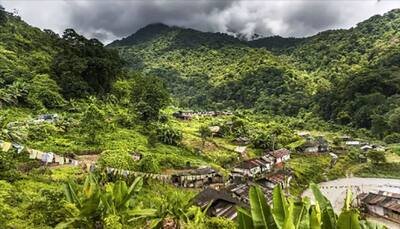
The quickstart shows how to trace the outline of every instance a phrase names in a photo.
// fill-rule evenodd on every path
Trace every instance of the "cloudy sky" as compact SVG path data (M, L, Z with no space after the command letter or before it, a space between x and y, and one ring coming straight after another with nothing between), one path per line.
M382 14L394 8L400 8L400 0L335 0L223 0L98 0L0 0L0 4L10 11L16 10L21 17L29 23L40 28L49 28L60 34L65 28L72 28L89 37L95 37L106 43L131 34L140 28L151 23L161 22L167 24L193 28L204 31L246 34L250 36L255 33L265 36L275 35L300 37L308 36L327 29L346 28L354 26L359 22L377 14Z

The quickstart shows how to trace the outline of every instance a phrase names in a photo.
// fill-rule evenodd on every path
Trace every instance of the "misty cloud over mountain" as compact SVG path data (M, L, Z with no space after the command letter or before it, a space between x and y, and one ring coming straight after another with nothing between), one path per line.
M365 19L375 14L381 14L394 8L400 8L400 1L318 1L304 0L288 1L284 0L278 1L268 1L214 0L185 1L181 0L115 1L23 1L0 0L0 4L8 10L17 9L19 14L28 22L41 28L49 28L59 33L68 27L74 28L80 33L90 37L95 37L106 42L132 34L140 28L152 23L160 22L171 25L194 28L202 31L219 32L234 34L239 34L250 37L254 34L265 36L275 35L300 37L312 35L322 30L340 28L348 28Z

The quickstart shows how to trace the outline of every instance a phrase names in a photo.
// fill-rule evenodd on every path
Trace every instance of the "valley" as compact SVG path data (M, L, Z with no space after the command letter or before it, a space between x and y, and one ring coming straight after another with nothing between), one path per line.
M374 215L389 220L395 225L400 223L398 190L384 188L400 181L400 11L395 9L383 15L374 16L350 29L325 31L302 39L273 37L247 41L222 33L211 33L157 23L148 25L129 36L106 45L95 39L89 39L68 28L61 36L48 29L43 31L28 24L19 17L0 8L0 224L6 228L251 228L257 221L254 205L271 214L266 220L278 228L317 228L332 223L332 228L351 221L351 225L366 226L373 209L383 209ZM354 190L353 197L345 190L361 180L362 186L374 185L373 189ZM340 198L337 191L327 191L326 186L340 186ZM368 195L387 199L373 203ZM313 204L306 198L301 198L304 193L315 200ZM352 205L354 199L360 200L364 205ZM303 224L294 226L297 220ZM320 190L314 184L320 184Z

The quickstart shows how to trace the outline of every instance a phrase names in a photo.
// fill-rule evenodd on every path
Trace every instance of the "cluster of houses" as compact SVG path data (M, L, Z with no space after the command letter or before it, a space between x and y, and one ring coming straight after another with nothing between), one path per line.
M307 132L298 132L297 134L305 140L305 143L299 147L299 151L306 153L324 153L329 151L329 144L327 140L322 136L313 137Z
M305 140L305 143L298 148L298 151L306 153L325 153L330 151L330 149L329 142L322 136L315 136L317 137L312 136L309 132L298 132L297 134ZM372 150L381 151L386 151L385 147L375 144L370 144L370 143L352 139L350 136L341 136L339 137L338 138L339 142L343 144L346 147L355 147L360 149L365 152Z
M180 111L173 113L173 116L178 119L186 120L190 120L195 116L215 116L226 115L230 115L234 114L232 112L224 111L210 111L192 112L185 112Z
M272 203L272 195L274 187L279 184L284 188L287 188L290 181L291 173L282 171L277 173L271 174L261 179L249 180L241 182L233 182L231 181L220 189L216 189L208 187L202 191L193 199L193 203L198 206L203 210L207 209L206 214L211 217L223 217L234 220L237 216L236 207L242 207L249 208L249 193L250 187L255 186L260 187L269 203Z
M357 196L358 201L362 211L368 214L373 215L387 219L400 224L400 193L395 193L383 192L381 191L377 193L363 193Z
M230 219L234 219L238 216L236 211L237 207L249 207L249 191L251 186L256 186L260 187L268 201L272 201L272 196L273 188L277 185L282 185L283 188L288 188L292 175L289 170L281 169L276 168L283 168L283 164L290 159L290 151L286 149L279 149L267 153L261 157L243 161L238 164L233 170L227 183L218 189L206 188L194 198L193 203L205 210L208 206L207 215L215 217L224 217Z
M211 217L223 217L228 219L235 220L237 216L237 207L246 207L246 208L250 207L243 202L233 197L230 192L223 190L218 190L210 188L206 188L201 192L194 198L193 203L198 206L203 210L207 209L206 214Z
M262 175L273 171L274 168L279 167L281 168L284 162L288 161L290 158L290 151L286 149L279 149L267 153L261 157L251 159L242 161L234 168L231 174L232 179L237 180L235 179L243 180L243 178L256 178L262 176Z
M380 151L384 152L386 149L386 148L380 145L374 144L370 144L370 143L357 140L353 140L350 136L341 136L339 139L348 147L355 147L360 149L364 151L365 152L372 150Z

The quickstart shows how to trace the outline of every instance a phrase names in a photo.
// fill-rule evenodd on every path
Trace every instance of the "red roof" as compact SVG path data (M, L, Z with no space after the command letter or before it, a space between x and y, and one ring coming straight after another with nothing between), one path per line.
M290 155L290 151L286 149L282 148L284 149L280 149L273 151L269 152L270 155L276 158L281 158L285 156Z
M255 159L251 159L249 160L243 161L236 166L236 168L245 169L249 169L257 167L263 166L267 163L266 162L260 159L254 158Z

